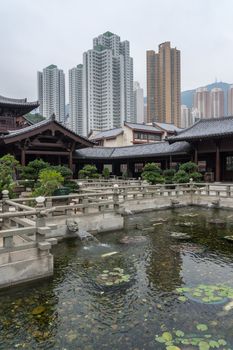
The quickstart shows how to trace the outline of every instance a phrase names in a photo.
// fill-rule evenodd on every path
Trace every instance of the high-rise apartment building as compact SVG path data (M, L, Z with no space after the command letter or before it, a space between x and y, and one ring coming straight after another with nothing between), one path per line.
M191 108L189 108L185 105L181 105L181 128L186 128L192 126L194 123L194 119Z
M87 122L87 129L89 133L92 130L105 130L121 126L126 121L134 121L133 82L133 60L130 56L130 45L128 41L121 42L119 36L110 32L107 32L93 39L93 48L84 53L83 58L83 117Z
M159 50L157 54L154 50L147 51L147 122L149 123L155 121L159 122L172 123L179 127L181 123L181 83L180 60L180 51L175 48L171 48L170 42L166 42L159 45Z
M134 82L134 118L137 123L143 123L144 121L144 97L143 88L141 88L139 83L138 82Z
M227 102L228 116L233 116L233 85L229 87L228 91L228 95L227 95L228 97Z
M83 66L84 65L80 64L75 67L69 70L69 110L70 126L73 131L83 136L87 136L87 125L86 120L83 116Z
M210 93L211 107L211 118L216 118L223 117L224 115L224 93L222 89L218 88L213 88Z
M58 69L56 65L51 65L45 68L44 68L42 72L37 72L38 92L38 99L40 103L40 114L47 118L51 117L52 114L55 114L56 119L64 124L65 114L65 78L64 74L62 70Z
M202 119L205 118L210 118L211 116L211 108L210 97L210 93L207 88L203 87L201 87L196 90L194 94L193 107L198 110L200 118Z

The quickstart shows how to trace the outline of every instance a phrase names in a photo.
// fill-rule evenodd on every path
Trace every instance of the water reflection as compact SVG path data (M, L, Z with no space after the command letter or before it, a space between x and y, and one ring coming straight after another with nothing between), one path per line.
M186 286L205 285L221 283L233 287L233 245L222 238L233 233L232 219L226 211L212 211L189 208L176 210L150 213L134 218L139 230L134 227L126 232L117 232L99 236L100 244L92 244L85 246L74 240L63 242L54 248L55 262L55 273L53 279L19 288L0 292L0 349L100 349L165 349L164 344L155 342L155 335L174 328L182 330L186 334L192 334L199 323L207 324L210 334L214 337L223 337L233 349L232 327L233 323L233 311L225 312L222 305L198 303L190 299L182 302L182 295L176 290ZM113 276L117 270L130 277L129 281L112 285L103 284L99 283L99 276L103 276L103 280ZM171 232L185 233L191 238L186 240L171 237ZM129 243L124 239L125 245L119 242L126 236L130 237ZM140 242L139 236L147 238ZM222 226L220 220L228 223ZM114 251L115 255L105 256ZM155 220L161 222L154 226ZM132 243L134 237L138 238ZM196 350L194 346L189 349Z

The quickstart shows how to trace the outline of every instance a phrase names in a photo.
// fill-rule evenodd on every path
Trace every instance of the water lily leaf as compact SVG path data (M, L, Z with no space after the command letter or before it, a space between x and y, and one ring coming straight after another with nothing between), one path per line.
M224 339L219 339L218 341L219 345L221 345L225 346L227 343Z
M171 341L172 339L172 334L169 332L165 332L162 334L162 338L167 342Z
M170 345L166 347L166 350L182 350L178 347L173 345Z
M203 341L202 340L199 344L199 350L209 350L210 348L209 344L207 342Z
M219 348L220 345L219 344L217 341L212 340L209 342L209 346L212 348Z
M183 331L177 330L175 333L177 337L183 337L185 335Z
M32 311L32 315L38 315L44 312L45 311L45 307L40 305L40 306L35 307Z
M196 328L201 331L205 331L208 330L208 326L204 324L197 324Z

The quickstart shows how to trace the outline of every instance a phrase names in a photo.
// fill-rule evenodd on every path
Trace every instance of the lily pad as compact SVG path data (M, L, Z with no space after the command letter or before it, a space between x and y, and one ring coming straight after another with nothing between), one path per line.
M32 310L32 315L38 315L42 313L46 310L44 306L41 305L36 307Z

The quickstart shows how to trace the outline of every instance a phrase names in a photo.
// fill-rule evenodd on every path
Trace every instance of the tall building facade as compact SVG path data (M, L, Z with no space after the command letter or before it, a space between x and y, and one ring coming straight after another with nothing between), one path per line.
M186 128L192 126L194 123L194 119L191 108L189 108L185 105L181 105L181 128Z
M227 102L228 116L233 116L233 85L228 89Z
M149 123L155 121L175 124L176 126L180 126L181 122L181 82L180 59L180 51L175 48L171 48L170 42L166 42L159 45L159 49L158 53L152 50L147 51L147 122Z
M107 32L93 39L93 48L84 53L83 58L83 117L87 122L87 130L88 134L92 130L105 130L121 126L126 121L134 121L133 81L133 60L130 56L130 45L128 41L121 42L119 36L110 32Z
M206 118L210 118L211 116L211 108L210 97L210 93L207 88L203 87L201 87L196 90L194 94L193 106L199 113L199 115L201 119Z
M194 94L194 101L193 105L195 110L196 109L199 113L200 117L200 119L212 118L216 118L223 117L224 115L224 93L222 89L218 88L213 88L210 92L206 87L202 87L197 89Z
M55 114L56 119L62 123L64 123L65 117L65 78L64 74L62 70L58 69L56 65L51 65L45 68L44 68L42 72L37 72L38 94L38 99L40 103L40 114L47 118L50 118L52 114Z
M224 115L224 93L222 89L218 88L213 88L210 93L211 107L211 118L216 118L223 117Z
M75 67L69 70L69 108L70 128L75 132L83 136L87 136L87 126L86 119L83 118L83 66L84 65L80 64Z
M144 97L143 88L141 88L139 83L138 82L134 82L134 118L137 123L143 123L144 121Z

